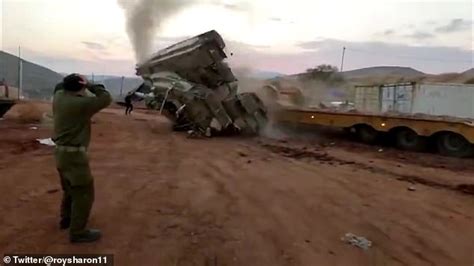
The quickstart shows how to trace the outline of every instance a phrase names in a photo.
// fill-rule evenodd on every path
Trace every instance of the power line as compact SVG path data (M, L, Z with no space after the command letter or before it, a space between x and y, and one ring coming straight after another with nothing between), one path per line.
M473 63L473 61L471 60L455 60L451 59L431 58L419 57L415 56L399 55L392 55L379 52L370 51L366 50L350 48L345 48L350 51L374 55L380 55L386 57L409 59L422 61L426 61L447 62L458 62L469 63Z

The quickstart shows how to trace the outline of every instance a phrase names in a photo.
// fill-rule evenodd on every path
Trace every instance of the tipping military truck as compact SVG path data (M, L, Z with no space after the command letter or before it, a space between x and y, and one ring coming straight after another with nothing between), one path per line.
M238 93L238 81L225 61L227 56L224 50L225 44L222 38L216 31L213 30L183 41L157 52L144 62L137 65L137 74L143 78L144 82L139 88L130 92L133 96L140 95L145 98L147 106L156 108L174 122L173 129L178 130L184 130L194 134L204 134L208 136L214 134L257 134L267 124L267 112L263 103L255 93Z

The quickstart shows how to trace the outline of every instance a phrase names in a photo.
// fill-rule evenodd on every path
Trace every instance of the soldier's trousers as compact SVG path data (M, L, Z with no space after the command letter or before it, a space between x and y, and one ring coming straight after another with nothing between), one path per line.
M133 106L131 103L127 103L126 106L125 114L127 115L132 113L130 112L132 112L134 107Z
M63 191L63 196L60 209L61 219L70 220L70 235L79 235L85 231L87 223L94 199L94 190L93 179L90 170L86 153L81 151L73 152L69 152L56 150L55 154L57 167L60 177L60 181Z

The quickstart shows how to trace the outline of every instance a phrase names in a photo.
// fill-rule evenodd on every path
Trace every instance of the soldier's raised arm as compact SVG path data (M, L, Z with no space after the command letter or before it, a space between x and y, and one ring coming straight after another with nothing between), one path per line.
M87 87L88 90L96 96L94 97L85 97L83 98L85 107L84 105L85 112L88 116L92 116L108 106L112 102L112 98L109 92L107 91L103 85L97 84L88 84Z

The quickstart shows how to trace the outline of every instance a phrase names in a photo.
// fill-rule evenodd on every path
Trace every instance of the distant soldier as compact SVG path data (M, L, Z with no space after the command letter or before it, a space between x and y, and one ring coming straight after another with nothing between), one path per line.
M126 106L125 115L130 115L133 110L133 106L132 99L133 94L130 94L125 97L125 104Z
M94 189L93 178L89 165L87 152L91 135L91 117L110 104L112 99L110 95L102 85L91 84L83 77L77 74L71 74L64 78L63 82L56 86L53 102L54 128L54 141L56 145L55 154L56 164L60 177L63 194L61 206L61 212L60 229L69 229L70 241L74 243L83 242L92 242L98 240L101 236L100 230L86 228L94 198ZM86 89L93 93L95 97L86 96Z

